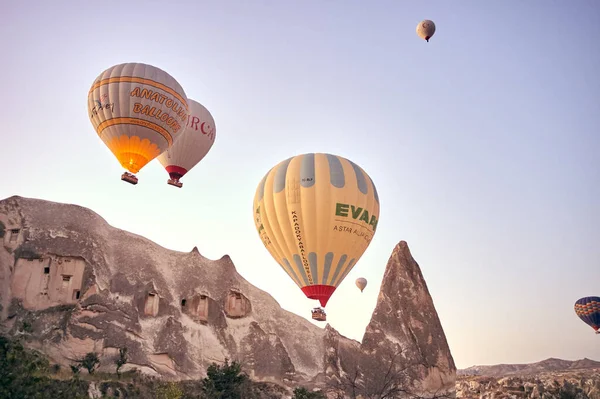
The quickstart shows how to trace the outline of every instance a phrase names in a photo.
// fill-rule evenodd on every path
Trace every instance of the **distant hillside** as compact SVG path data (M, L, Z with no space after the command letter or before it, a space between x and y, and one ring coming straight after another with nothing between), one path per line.
M464 369L457 370L457 375L499 376L516 375L535 374L545 372L557 372L566 371L600 369L600 362L585 358L580 360L572 361L553 358L550 358L539 362L527 364L504 364L494 365L474 366Z

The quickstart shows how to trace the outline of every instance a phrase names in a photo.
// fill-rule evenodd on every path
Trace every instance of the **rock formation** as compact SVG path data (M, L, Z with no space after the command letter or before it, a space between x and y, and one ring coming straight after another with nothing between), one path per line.
M478 366L474 366L457 371L456 394L457 398L472 399L486 399L517 398L544 399L564 398L587 399L600 399L600 362L585 358L580 360L573 361L550 358L539 362L527 364L505 364Z
M545 372L523 375L497 376L460 376L456 383L456 398L471 399L500 399L504 398L543 399L562 399L566 398L581 399L600 399L600 369L582 369L578 370Z
M240 276L227 255L215 261L203 257L196 248L187 253L168 250L142 237L113 227L92 211L82 207L14 196L0 202L0 328L4 334L25 336L28 345L41 350L59 364L69 364L89 352L100 353L101 369L114 371L113 359L121 346L129 349L129 361L122 370L134 367L145 373L173 379L202 378L209 364L229 358L240 361L252 378L292 386L303 385L346 393L350 390L368 392L384 384L399 393L409 392L427 396L446 394L452 396L455 388L456 369L439 320L419 267L412 257L406 243L402 242L395 248L388 263L376 308L361 343L344 337L328 325L323 329L284 309L267 293L253 286Z

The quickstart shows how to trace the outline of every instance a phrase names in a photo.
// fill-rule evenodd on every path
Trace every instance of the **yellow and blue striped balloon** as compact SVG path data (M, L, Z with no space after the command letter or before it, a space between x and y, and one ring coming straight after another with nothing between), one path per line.
M324 153L308 153L289 158L279 163L266 174L257 187L254 199L255 226L266 248L283 269L310 299L318 299L323 308L335 290L360 259L372 240L378 225L380 207L378 194L371 178L362 168L346 158Z

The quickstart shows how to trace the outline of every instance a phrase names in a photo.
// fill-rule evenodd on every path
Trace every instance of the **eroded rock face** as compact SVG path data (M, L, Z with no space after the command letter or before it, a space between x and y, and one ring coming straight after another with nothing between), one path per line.
M414 388L418 391L429 392L452 389L456 378L456 369L443 329L419 266L412 256L406 242L402 241L393 251L387 266L376 306L363 338L362 346L364 351L401 356L403 364L411 365L410 372L410 380L419 382Z
M402 387L422 393L453 393L456 370L441 326L418 265L412 258L405 242L401 242L394 251L387 267L377 306L362 343L345 338L328 325L323 329L296 315L282 309L269 294L253 286L238 274L228 255L214 261L203 257L196 248L187 253L168 250L140 236L112 227L96 214L83 207L12 196L0 202L0 328L7 334L26 334L29 344L42 350L58 363L67 364L91 351L101 355L101 369L114 371L114 358L121 347L128 347L129 361L122 370L136 367L142 372L175 379L202 378L209 364L229 358L240 361L253 378L295 386L301 384L348 395L348 389L371 389L381 382L373 371L386 365L393 366ZM362 382L363 387L348 387L351 377ZM382 360L391 354L397 355L392 362Z

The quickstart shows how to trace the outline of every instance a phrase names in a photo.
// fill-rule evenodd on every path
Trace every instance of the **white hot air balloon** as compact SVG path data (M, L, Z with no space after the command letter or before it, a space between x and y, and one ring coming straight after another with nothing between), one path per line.
M356 286L363 292L363 291L367 284L367 280L365 278L361 277L359 278L357 278L355 282Z
M171 185L181 188L182 184L179 180L205 157L213 145L215 139L216 131L215 123L213 118L209 111L201 104L191 99L188 99L190 114L185 130L180 138L167 150L158 156L159 161L169 174L170 178L167 182Z
M417 25L416 32L419 37L429 42L429 40L434 34L436 30L436 27L433 21L429 20L423 20Z

